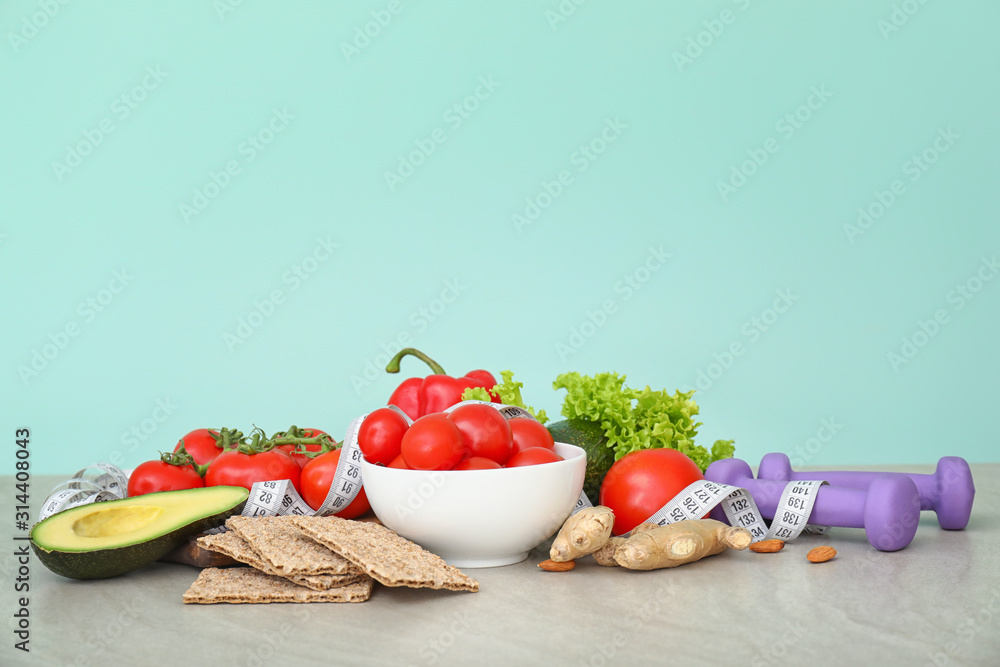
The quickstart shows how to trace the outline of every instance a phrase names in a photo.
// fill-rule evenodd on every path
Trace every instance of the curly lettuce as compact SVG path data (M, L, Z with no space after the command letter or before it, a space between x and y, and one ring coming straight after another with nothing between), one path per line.
M684 392L676 391L671 395L666 390L632 389L625 384L626 376L611 372L587 376L574 372L560 374L553 383L554 389L567 389L561 413L568 419L582 419L599 424L604 432L609 447L613 448L616 461L631 452L643 449L662 448L676 449L691 458L703 471L715 460L732 457L735 449L732 440L718 440L709 451L693 442L701 423L694 420L700 408L692 399L694 391Z
M542 424L547 422L548 418L544 410L537 411L525 403L521 394L522 383L513 381L513 372L509 370L501 371L502 383L496 385L489 391L499 398L501 403L518 407L527 411ZM489 393L481 387L467 388L462 395L462 400L491 400Z

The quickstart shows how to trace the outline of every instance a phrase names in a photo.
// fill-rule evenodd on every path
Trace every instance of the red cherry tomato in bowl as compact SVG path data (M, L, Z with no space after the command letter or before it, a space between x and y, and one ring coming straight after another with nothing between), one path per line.
M463 460L452 469L455 470L473 470L500 469L503 467L493 459L480 456L473 456Z
M406 419L397 411L387 406L373 411L362 422L358 432L358 444L366 460L371 463L379 465L388 465L400 454L402 438L408 429L409 425Z
M528 447L514 454L507 463L507 468L535 465L565 460L553 450L543 447Z
M302 469L301 478L301 495L304 501L315 510L319 509L329 493L330 486L333 481L342 450L338 449L324 453L313 459ZM370 505L363 486L355 499L345 508L336 514L339 518L350 519L360 516L370 510Z
M301 469L294 459L285 452L274 449L265 452L245 454L236 450L231 450L219 455L209 466L205 479L205 486L227 485L232 486L241 486L249 490L255 482L290 479L296 490L301 494L300 485Z
M401 443L401 454L408 467L412 469L427 470L450 470L463 459L466 452L462 434L458 427L442 413L431 413L416 420L404 434Z
M159 460L155 460L142 463L134 469L128 480L127 491L128 498L154 492L180 490L203 487L205 483L191 465L178 466Z
M543 447L554 451L554 439L550 432L540 423L534 419L522 417L509 420L512 436L514 453L530 447Z
M600 489L600 504L613 509L615 517L613 531L615 535L624 534L647 519L690 484L704 478L700 468L686 455L674 449L650 449L631 452L613 464L606 475Z
M464 443L470 457L484 457L490 459L503 466L514 452L511 427L501 413L489 405L471 403L459 407L448 413L448 419L454 423L462 433Z

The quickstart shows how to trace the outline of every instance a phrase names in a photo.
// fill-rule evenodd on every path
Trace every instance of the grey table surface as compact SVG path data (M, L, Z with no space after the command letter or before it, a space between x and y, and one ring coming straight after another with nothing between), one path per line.
M569 573L544 573L535 565L547 557L547 542L518 565L466 571L481 582L479 594L377 587L369 602L349 604L184 605L180 598L199 572L190 566L158 563L113 580L73 581L49 572L31 555L28 592L15 592L20 565L13 553L23 543L15 540L13 479L2 477L0 576L4 580L1 608L8 627L0 647L0 665L403 665L610 665L627 664L738 665L1000 665L1000 464L972 465L977 494L970 523L965 531L940 530L933 513L923 512L915 540L900 552L882 553L869 546L862 529L833 528L827 535L804 535L775 554L728 552L674 569L646 572L599 567L588 557ZM30 653L15 650L18 597L28 597ZM819 565L805 560L809 548L828 544L839 550L836 559ZM37 508L58 477L32 479L33 509ZM932 472L930 465L879 468L903 472Z

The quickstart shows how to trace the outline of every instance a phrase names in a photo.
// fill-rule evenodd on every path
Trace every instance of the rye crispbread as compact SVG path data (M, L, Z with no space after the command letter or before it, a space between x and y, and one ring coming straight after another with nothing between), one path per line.
M300 528L292 522L293 516L257 517L236 516L228 518L226 525L247 542L273 571L281 576L332 575L358 574L362 571L349 561L303 534Z
M270 575L283 576L295 584L319 591L354 583L368 576L360 572L336 575L327 574L319 575L281 575L261 559L260 555L246 541L232 530L222 533L200 537L197 542L204 548L227 556Z
M183 603L188 604L212 604L217 603L248 604L288 602L296 603L315 602L363 602L369 599L373 586L373 581L369 579L324 591L316 591L297 585L282 577L266 574L252 567L235 567L231 568L205 568L183 596Z
M387 586L395 587L430 588L478 592L479 583L456 568L447 564L443 559L381 525L332 517L294 517L293 521L304 533L358 566L374 579Z

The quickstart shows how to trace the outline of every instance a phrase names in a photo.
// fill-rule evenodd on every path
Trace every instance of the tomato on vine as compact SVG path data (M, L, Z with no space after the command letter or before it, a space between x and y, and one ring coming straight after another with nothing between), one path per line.
M145 462L136 467L129 477L127 488L127 496L132 497L157 492L189 489L206 486L197 469L192 464L190 455L163 453L160 459Z

